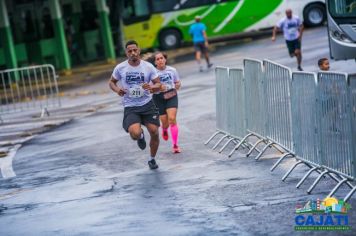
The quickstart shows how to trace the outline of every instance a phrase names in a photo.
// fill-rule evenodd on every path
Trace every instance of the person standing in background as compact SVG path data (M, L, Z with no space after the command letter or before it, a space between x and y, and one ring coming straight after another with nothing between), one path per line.
M330 64L328 58L322 58L318 60L318 66L321 71L329 71L330 67Z

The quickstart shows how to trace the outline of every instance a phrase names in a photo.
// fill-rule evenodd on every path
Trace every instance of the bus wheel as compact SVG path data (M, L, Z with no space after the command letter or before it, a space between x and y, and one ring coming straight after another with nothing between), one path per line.
M169 29L161 32L160 35L159 39L161 48L164 50L177 48L180 46L181 42L181 36L180 32L174 29Z
M310 27L319 26L323 24L326 19L326 10L324 5L320 4L313 4L309 5L305 8L303 13L305 25Z

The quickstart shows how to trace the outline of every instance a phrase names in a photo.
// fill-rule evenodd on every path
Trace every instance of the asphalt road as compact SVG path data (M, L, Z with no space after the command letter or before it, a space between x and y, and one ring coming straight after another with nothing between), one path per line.
M304 234L295 232L295 206L311 199L324 198L336 184L328 178L323 179L309 196L305 192L317 176L313 175L297 190L295 186L308 169L300 166L284 183L280 179L296 160L287 159L272 174L269 170L279 155L271 151L259 161L243 156L248 150L242 150L229 159L225 154L219 154L203 144L215 130L215 79L213 69L199 73L192 55L177 59L175 66L181 75L183 87L179 94L178 122L180 127L181 154L171 154L171 144L162 140L157 158L160 168L155 171L149 170L147 164L148 150L140 151L137 146L121 128L123 110L119 103L120 99L108 90L106 77L100 82L70 91L64 99L64 105L79 110L85 106L103 101L104 105L86 115L75 115L68 121L25 142L13 158L13 167L16 177L0 179L0 235L288 235ZM244 57L262 59L267 58L295 69L295 60L289 58L281 35L274 44L268 38L237 44L233 42L215 44L215 50L211 54L214 65L240 67ZM303 41L304 70L317 71L316 63L318 58L328 56L328 47L324 27L306 31ZM306 232L305 235L356 235L356 210L349 211L349 222L353 229L345 232ZM332 69L356 73L356 65L354 61L331 62ZM341 188L335 195L339 198L344 197L349 189ZM356 207L355 195L349 202ZM21 123L33 122L30 117Z

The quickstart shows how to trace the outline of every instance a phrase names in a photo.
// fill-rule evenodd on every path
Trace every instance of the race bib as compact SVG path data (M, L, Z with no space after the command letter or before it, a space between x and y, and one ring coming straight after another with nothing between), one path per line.
M143 96L144 94L144 89L140 86L136 86L138 87L130 87L129 90L129 97L134 98L138 98Z
M297 28L289 28L288 30L288 34L291 35L295 35L297 32Z

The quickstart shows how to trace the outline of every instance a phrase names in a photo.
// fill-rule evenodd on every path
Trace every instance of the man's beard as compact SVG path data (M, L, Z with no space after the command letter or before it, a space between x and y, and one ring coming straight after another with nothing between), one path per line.
M137 62L139 58L137 57L132 57L129 59L133 62Z

